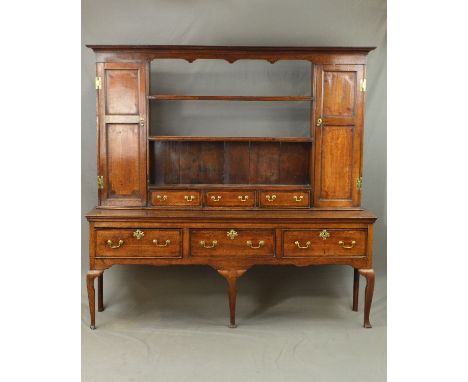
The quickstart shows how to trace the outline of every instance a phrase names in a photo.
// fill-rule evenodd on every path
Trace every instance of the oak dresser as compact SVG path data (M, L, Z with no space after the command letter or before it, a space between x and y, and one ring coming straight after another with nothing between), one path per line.
M360 274L366 278L364 317L364 327L371 328L369 318L374 286L373 256L372 252L374 215L361 208L364 99L366 88L366 57L373 48L319 47L149 46L119 46L89 45L96 55L98 206L87 214L89 225L89 271L86 276L92 329L95 329L95 278L98 286L98 311L103 311L103 272L115 264L159 266L201 264L210 266L227 280L230 314L230 327L235 327L236 285L238 279L252 266L265 264L302 266L332 264L348 265L354 269L352 310L357 311ZM150 91L151 62L163 59L182 59L190 63L198 59L221 59L232 63L238 60L266 60L272 64L280 60L301 60L311 63L311 94L303 96L217 95L160 94ZM310 119L306 136L269 136L157 135L152 128L150 105L156 102L187 102L192 101L301 102L310 105Z

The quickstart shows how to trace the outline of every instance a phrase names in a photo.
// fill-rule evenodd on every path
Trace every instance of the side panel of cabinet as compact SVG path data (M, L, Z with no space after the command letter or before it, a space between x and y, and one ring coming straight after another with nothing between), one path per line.
M364 94L360 88L361 81L364 77L364 65L315 65L315 92L316 96L315 117L315 150L314 173L314 207L360 207L360 191L356 185L357 179L361 177L362 165Z
M147 81L147 67L145 63L97 63L97 76L101 77L102 86L98 91L98 161L99 175L103 177L103 185L99 193L99 205L104 206L146 206L147 196L146 190L147 186L147 107L146 103Z

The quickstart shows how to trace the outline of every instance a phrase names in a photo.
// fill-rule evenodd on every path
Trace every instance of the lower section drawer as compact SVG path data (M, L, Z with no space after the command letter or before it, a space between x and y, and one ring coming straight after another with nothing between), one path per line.
M283 231L283 257L305 257L328 256L365 256L367 244L367 231L363 230L326 230L287 230Z
M170 190L156 190L151 192L151 204L154 206L167 207L176 206L197 207L201 205L200 190L182 190L178 191Z
M275 240L274 231L270 230L246 230L220 229L218 230L192 230L190 236L191 256L198 257L212 257L210 256L221 257L225 256L234 257L249 257L262 256L275 257Z
M96 230L96 257L157 257L166 258L181 257L181 242L182 236L180 230L176 229L102 229Z

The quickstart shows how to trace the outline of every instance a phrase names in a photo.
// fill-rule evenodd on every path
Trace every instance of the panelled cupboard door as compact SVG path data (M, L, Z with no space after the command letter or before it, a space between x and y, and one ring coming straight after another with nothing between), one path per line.
M104 206L142 206L146 205L147 196L146 192L147 180L146 170L147 124L146 100L147 80L147 63L97 63L97 75L101 80L101 88L97 90L98 94L98 162L99 174L102 178L99 195L99 205Z
M364 93L361 88L361 84L364 77L364 65L315 65L316 102L315 111L315 130L314 203L314 207L360 207L360 183L362 160Z

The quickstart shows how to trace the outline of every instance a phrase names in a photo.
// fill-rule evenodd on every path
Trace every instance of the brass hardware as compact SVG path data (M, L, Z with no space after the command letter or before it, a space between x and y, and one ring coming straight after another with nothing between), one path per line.
M124 241L123 240L119 240L117 245L114 245L112 241L113 240L107 240L107 242L106 243L109 248L115 249L121 247L124 243Z
M214 240L213 239L211 247L210 245L206 245L205 241L203 239L201 242L200 240L200 245L204 248L211 249L209 248L213 248L217 246L217 240Z
M153 242L156 246L161 247L166 247L171 243L170 240L166 240L165 243L166 244L158 244L158 240L156 239L154 239Z
M301 246L299 241L295 241L294 243L298 248L303 249L309 248L309 247L311 243L310 241L307 241L305 246Z
M324 230L320 232L319 235L323 240L328 240L326 239L330 237L330 233L326 230Z
M103 189L104 187L104 177L102 176L98 176L97 179L98 189Z
M296 202L299 202L303 200L304 196L302 195L298 197L299 196L294 195L293 197Z
M240 201L245 202L249 199L249 196L247 195L241 196L243 195L239 195L238 198Z
M95 86L96 90L98 90L102 89L102 77L96 77L95 80Z
M231 229L231 230L227 232L227 236L232 240L234 240L234 238L238 236L238 234L235 230Z
M270 196L271 195L266 195L266 199L270 202L274 201L277 197L278 196L274 195Z
M362 190L363 183L362 178L363 177L358 177L356 180L356 186L357 190Z
M317 121L316 127L317 125L317 127L321 127L323 122L322 118L318 118Z
M140 119L140 126L143 127L145 126L144 117L140 117L139 121Z
M366 90L366 79L364 78L360 80L360 90L361 92L365 92Z
M246 245L251 248L254 249L258 249L264 246L264 241L262 240L260 240L258 246L253 246L252 240L251 242L250 240L246 242Z
M211 200L215 201L216 202L220 201L221 197L222 196L217 195L219 196L211 196Z
M186 201L191 202L195 199L195 196L191 195L190 196L186 195L185 194L184 198Z
M168 195L164 195L160 196L162 195L157 195L156 197L160 202L163 201L167 200L168 197L166 196Z
M343 241L339 241L338 243L341 247L346 249L350 249L354 247L356 243L357 242L353 240L349 246L346 246L344 242Z
M138 229L133 233L134 238L135 236L137 240L139 240L144 236L144 232Z

